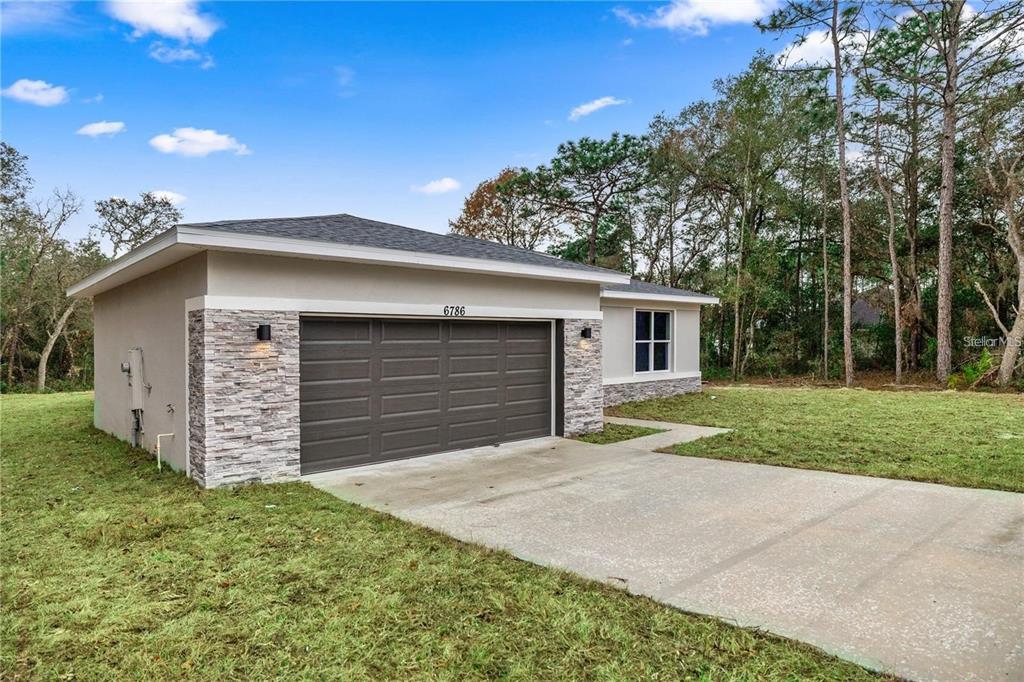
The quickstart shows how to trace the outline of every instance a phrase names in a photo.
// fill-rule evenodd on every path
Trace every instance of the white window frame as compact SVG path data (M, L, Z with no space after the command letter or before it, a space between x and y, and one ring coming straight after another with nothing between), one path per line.
M642 307L638 308L634 307L631 323L633 339L631 365L634 376L647 376L672 373L674 361L674 310ZM638 312L651 312L651 339L647 340L637 339L636 328L636 316ZM655 340L653 331L654 325L654 313L668 313L668 340ZM654 345L656 343L667 343L667 351L668 355L666 369L662 370L653 370L654 360ZM648 356L648 370L636 370L636 347L638 343L646 343L651 347Z

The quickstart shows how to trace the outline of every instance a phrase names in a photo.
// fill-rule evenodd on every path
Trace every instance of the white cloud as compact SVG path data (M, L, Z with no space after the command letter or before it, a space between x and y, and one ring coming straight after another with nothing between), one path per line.
M214 60L210 55L200 52L190 47L184 46L174 47L165 45L162 41L156 41L150 45L148 52L148 56L161 63L171 63L189 61L201 61L200 67L204 69L212 68L214 65Z
M53 106L65 103L68 99L68 90L63 86L57 86L41 80L19 79L9 87L2 90L2 94L12 99L45 107Z
M711 26L734 23L750 23L771 13L778 5L778 0L673 0L668 4L660 7L650 14L636 14L631 10L621 7L612 10L616 16L632 27L662 28L674 31L680 31L698 35L706 35Z
M177 192L169 190L156 190L149 193L159 199L164 199L170 202L171 204L176 206L186 201L187 197Z
M461 185L458 181L450 177L444 177L439 179L433 180L422 185L413 185L410 189L415 192L425 194L438 194L445 193L459 189Z
M149 142L153 148L163 153L180 155L190 157L204 157L212 153L228 151L233 152L237 155L246 155L251 153L247 146L241 143L232 136L208 129L198 129L191 127L176 128L171 134L161 134L152 138Z
M818 66L829 67L833 65L834 53L829 30L825 29L809 31L805 36L803 41L795 41L782 50L777 56L781 65L785 67L804 66ZM862 32L852 34L846 38L843 44L844 51L852 50L859 51L865 49L868 39L868 34Z
M152 33L168 38L176 39L184 43L205 43L222 25L213 15L200 13L196 0L163 0L159 2L139 2L131 0L109 0L105 5L106 12L114 18L130 25L134 29L132 36L136 38Z
M781 63L787 66L802 65L821 65L826 66L832 64L834 53L829 30L823 29L808 32L803 41L799 43L795 42L790 44L780 52L778 56Z
M620 99L610 96L605 96L579 105L572 109L568 118L571 121L576 121L601 109L611 106L621 105L627 103L627 100Z
M111 122L106 120L83 125L75 134L93 137L104 136L112 136L122 132L126 129L124 122L117 121Z
M80 101L85 104L92 104L101 103L104 99L104 95L101 93L97 93L97 95L90 97L85 98Z
M0 14L0 22L3 34L8 35L44 30L66 28L70 24L77 23L72 19L70 2L41 2L37 1L27 2L10 2L4 1L3 10Z

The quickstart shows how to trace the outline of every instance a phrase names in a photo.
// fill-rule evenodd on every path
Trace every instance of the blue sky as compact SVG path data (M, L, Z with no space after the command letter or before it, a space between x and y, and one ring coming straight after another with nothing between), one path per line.
M457 217L466 192L507 165L535 165L547 160L561 140L644 130L652 116L710 95L713 79L741 71L759 46L778 52L782 43L753 29L750 17L765 13L774 0L678 0L672 4L532 3L201 3L182 1L160 6L116 3L3 4L2 135L29 157L38 192L65 186L81 196L86 207L69 228L69 237L83 236L94 217L90 206L97 199L157 190L178 193L186 221L344 212L436 231L447 231L447 220Z

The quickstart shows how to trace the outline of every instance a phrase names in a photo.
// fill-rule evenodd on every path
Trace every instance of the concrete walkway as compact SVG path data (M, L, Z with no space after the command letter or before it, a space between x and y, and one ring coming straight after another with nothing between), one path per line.
M661 429L661 433L653 434L615 444L645 451L657 451L678 444L729 432L729 429L647 420L618 417L606 416L604 421L619 424Z
M838 656L915 680L1024 680L1024 495L686 457L644 451L662 442L651 437L604 446L552 438L314 475L305 480L329 492L467 541L505 550L525 560L568 570L689 611L713 615L746 626L755 626L810 643Z

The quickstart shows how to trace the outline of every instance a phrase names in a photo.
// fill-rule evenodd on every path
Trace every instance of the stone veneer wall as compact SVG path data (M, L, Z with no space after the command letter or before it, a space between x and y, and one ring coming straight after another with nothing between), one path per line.
M701 391L701 381L700 377L667 379L604 385L604 406L611 406L626 402L637 401Z
M565 319L563 323L564 335L564 433L566 437L598 431L603 428L603 406L601 320ZM580 338L583 327L592 327L592 339Z
M188 312L189 357L188 378L189 406L189 455L192 475L201 486L209 488L231 484L288 480L298 478L300 471L299 361L299 314L294 312L204 309ZM263 322L272 325L272 339L268 342L256 341L256 326Z

